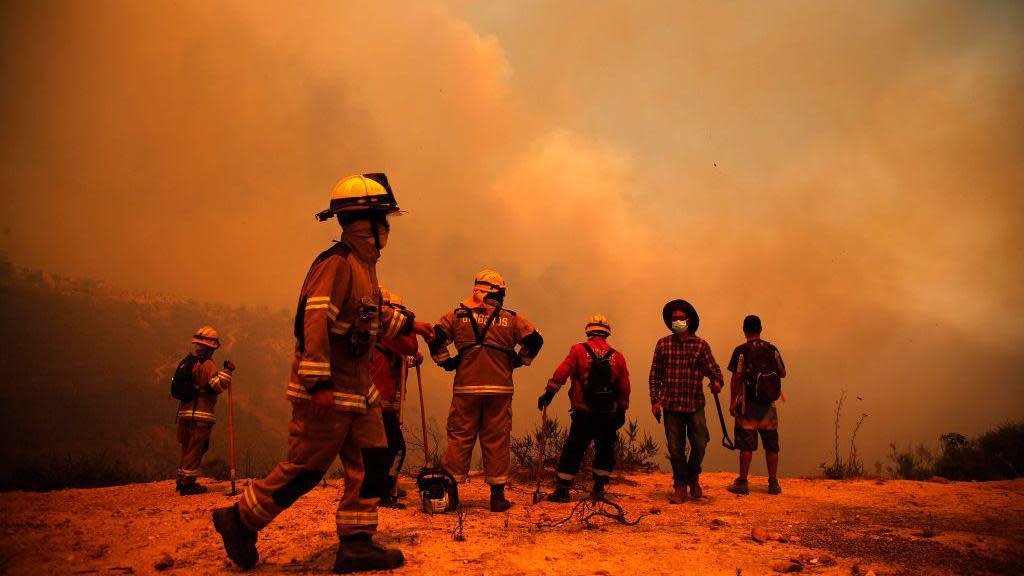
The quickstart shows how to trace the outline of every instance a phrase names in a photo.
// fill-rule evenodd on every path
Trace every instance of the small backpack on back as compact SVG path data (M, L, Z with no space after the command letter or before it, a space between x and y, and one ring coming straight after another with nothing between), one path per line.
M595 412L613 412L619 397L619 388L612 371L611 358L615 354L615 349L610 349L602 356L598 356L591 347L584 343L583 347L592 359L586 385L584 389L584 399L587 405Z
M193 354L189 354L180 361L175 371L171 381L171 396L175 399L184 402L190 402L197 397L199 388L194 381L193 374L194 367L199 358Z
M751 343L746 346L744 371L746 378L748 395L755 401L761 404L769 404L781 398L781 379L774 347L766 343L756 344Z

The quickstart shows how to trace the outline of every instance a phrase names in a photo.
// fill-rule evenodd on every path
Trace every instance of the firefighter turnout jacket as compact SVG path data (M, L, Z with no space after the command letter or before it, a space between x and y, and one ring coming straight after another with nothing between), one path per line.
M533 324L524 317L511 310L497 307L486 301L470 308L465 303L443 316L435 326L435 338L430 344L431 356L438 365L447 370L455 370L453 393L457 395L464 394L512 395L514 390L512 375L514 369L531 363L538 354L544 340ZM449 349L449 343L458 351L452 356Z
M383 339L377 343L371 354L371 361L370 365L371 379L381 398L381 406L383 411L398 411L402 400L402 379L403 367L406 357L416 355L418 344L415 334L408 334L399 337Z
M218 370L212 359L205 358L194 363L192 370L192 381L198 385L198 393L193 400L179 403L178 414L178 419L192 420L211 423L215 422L215 407L218 395L230 386L231 380L231 373L225 370Z
M379 403L380 395L372 383L368 355L379 339L385 340L411 334L413 314L381 305L375 267L358 257L343 236L342 240L318 256L312 264L303 284L295 320L296 345L287 393L291 400L308 401L314 392L326 386L333 390L336 408L340 411L363 413L370 407Z

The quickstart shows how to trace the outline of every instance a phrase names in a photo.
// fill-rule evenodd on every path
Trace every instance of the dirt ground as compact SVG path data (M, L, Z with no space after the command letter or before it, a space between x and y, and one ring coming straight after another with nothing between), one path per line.
M993 483L926 483L906 481L783 479L784 495L768 496L764 479L752 478L752 495L740 498L725 491L732 474L705 473L706 499L696 503L668 505L670 476L660 473L621 477L612 484L610 496L627 510L629 519L646 514L634 528L599 518L590 529L573 520L556 528L537 528L568 516L572 504L531 504L532 486L513 487L510 496L516 505L507 513L493 514L486 510L486 487L478 476L464 486L464 542L453 539L457 515L426 516L414 505L405 510L381 510L381 541L404 550L408 562L397 574L624 575L697 574L760 575L784 569L817 574L1024 574L1024 480ZM229 502L226 483L210 483L211 493L187 498L175 495L172 481L109 488L38 493L7 493L0 496L0 574L221 574L238 572L227 560L210 520L210 510ZM324 573L330 570L337 543L332 519L341 481L331 481L330 486L316 488L259 535L261 561L252 572L260 574ZM752 533L769 539L758 543Z

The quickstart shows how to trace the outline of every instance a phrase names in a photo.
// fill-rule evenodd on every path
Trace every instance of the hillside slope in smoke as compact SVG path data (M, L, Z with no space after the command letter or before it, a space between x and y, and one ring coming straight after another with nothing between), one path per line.
M5 456L0 467L0 486L55 487L72 482L91 483L168 478L178 463L174 421L177 403L169 397L169 380L177 362L188 352L190 336L199 325L210 324L220 328L223 345L214 360L232 359L238 366L235 405L236 426L245 433L238 436L237 452L241 472L255 472L269 466L283 449L287 404L282 393L291 346L290 316L283 312L211 305L171 298L122 293L97 282L64 279L40 272L28 272L4 263L0 275L0 346L4 351L0 365L0 405L4 406L4 417L0 421L0 446ZM227 409L225 396L217 405L219 423L213 437L210 460L227 457Z
M724 491L732 476L720 473L706 475L707 497L698 504L667 505L669 474L616 476L609 491L631 521L644 514L636 526L630 527L597 517L591 530L573 519L557 527L544 527L565 518L572 506L547 502L531 505L531 488L516 487L509 496L517 504L506 514L486 512L486 488L480 478L472 478L463 490L466 512L459 541L456 514L427 516L414 505L404 510L381 510L379 541L403 549L408 563L394 574L502 574L520 576L576 574L666 576L671 574L762 575L781 569L812 574L948 575L1020 574L1024 567L1024 481L940 484L936 483L783 479L785 493L776 497L765 495L760 477L751 496L737 497ZM238 574L226 557L211 524L210 510L226 504L227 483L214 484L211 493L191 498L172 497L172 481L122 487L63 491L44 494L0 493L0 572L7 574L72 573L77 574ZM254 569L259 574L323 573L330 570L337 545L333 515L342 482L315 488L259 535L260 562ZM758 528L768 541L760 543L752 537Z

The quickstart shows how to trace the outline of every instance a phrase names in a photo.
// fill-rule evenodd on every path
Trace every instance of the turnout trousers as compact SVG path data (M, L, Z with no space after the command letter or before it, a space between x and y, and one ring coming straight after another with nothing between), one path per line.
M557 468L558 483L569 487L579 471L586 451L592 441L595 446L595 452L592 469L593 478L596 485L602 486L608 483L615 464L615 448L618 430L621 426L615 413L572 412L570 429Z
M394 487L395 483L404 463L406 452L406 444L399 419L398 412L392 411L386 411L382 413L387 443L388 454L389 484L389 490Z
M388 463L387 444L379 405L368 408L365 413L335 411L327 420L309 417L309 403L305 401L292 401L292 420L289 424L289 447L286 461L278 464L265 478L252 481L244 491L239 503L240 520L251 530L258 531L319 483L336 457L340 456L344 475L344 490L336 515L338 537L375 533L378 522L377 505L387 486Z
M480 443L486 483L493 485L502 485L507 483L511 467L510 447L512 422L512 394L491 395L487 394L454 394L447 422L448 447L442 459L442 467L459 482L464 482L468 476L473 448L478 438Z
M195 484L201 467L202 459L208 450L212 431L213 423L186 418L178 418L177 439L181 446L181 456L176 473L177 486L187 486Z

